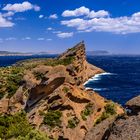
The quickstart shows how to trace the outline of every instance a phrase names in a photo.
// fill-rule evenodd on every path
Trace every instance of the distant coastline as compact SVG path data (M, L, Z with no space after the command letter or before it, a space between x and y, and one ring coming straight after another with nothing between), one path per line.
M0 54L0 56L32 56L34 54Z
M30 52L28 53L14 52L4 51L0 51L0 56L28 56L41 55L53 55L56 53L51 53L49 52L50 53L46 52L42 52L34 53Z

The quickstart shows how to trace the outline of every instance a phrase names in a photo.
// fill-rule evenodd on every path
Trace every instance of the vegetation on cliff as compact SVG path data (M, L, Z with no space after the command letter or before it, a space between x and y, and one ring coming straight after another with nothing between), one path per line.
M58 126L58 128L61 124L61 120L60 119L62 115L62 112L61 112L57 110L55 111L50 111L45 114L44 115L44 119L43 123L51 127L53 127Z
M48 138L55 139L72 139L76 140L83 139L88 131L93 127L95 120L97 125L106 118L115 117L115 115L123 113L123 109L116 104L111 103L107 103L105 99L98 94L93 91L89 90L85 90L83 83L95 74L105 72L101 69L93 66L86 61L85 46L83 42L81 42L73 48L68 50L64 53L58 57L53 59L35 59L19 62L13 66L4 68L0 68L0 114L1 112L0 121L0 138L4 139L8 139L13 138L17 140L48 140ZM48 135L48 137L43 134L39 132L42 132ZM21 112L22 110L27 112Z
M13 115L6 115L0 116L0 138L5 139L9 139L13 138L19 140L32 140L36 139L34 140L39 140L38 138L40 138L40 140L41 140L45 139L43 140L47 140L47 136L46 136L42 134L38 131L33 129L33 128L29 123L27 119L26 114L25 112L20 112L18 113L17 113Z
M104 111L103 111L101 116L97 119L94 125L96 125L100 123L104 120L108 118L113 115L114 115L118 114L116 112L116 107L114 103L112 102L109 103L108 102L104 108Z
M5 95L9 98L13 96L14 95L21 84L24 73L24 68L20 67L14 67L10 66L12 67L0 68L0 98L3 98Z
M94 109L94 105L92 103L88 103L83 111L81 111L81 116L83 120L87 120L87 116L91 115L93 113Z

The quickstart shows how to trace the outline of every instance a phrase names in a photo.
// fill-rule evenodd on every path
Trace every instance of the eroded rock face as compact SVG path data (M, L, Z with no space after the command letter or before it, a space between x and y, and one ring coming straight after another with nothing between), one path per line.
M126 105L127 109L129 109L128 114L118 118L118 119L115 120L109 128L108 131L109 132L107 136L108 140L138 140L140 139L140 96L136 97L127 102Z
M103 121L98 125L94 127L86 134L85 139L86 140L105 140L106 139L107 140L108 138L108 133L107 135L109 128L110 130L110 127L113 123L115 121L115 117L111 118L109 118Z
M23 79L24 83L19 88L14 96L10 98L9 102L11 107L10 112L12 114L23 109L27 112L28 120L35 128L48 134L49 138L56 139L79 140L83 140L85 137L91 139L94 137L98 140L102 137L109 125L110 121L106 120L103 125L99 124L95 127L93 127L97 120L102 116L105 111L108 104L112 106L113 104L113 108L114 113L106 117L114 119L118 115L124 112L122 108L118 104L108 101L102 97L97 93L91 90L86 90L83 85L88 79L98 73L104 72L103 70L97 67L90 64L86 61L85 48L84 42L81 42L74 47L68 50L57 58L53 59L45 60L34 60L21 63L20 62L20 66L27 67ZM6 109L9 108L5 99L5 104L7 105ZM93 132L92 136L87 132ZM100 133L98 137L96 133ZM4 107L2 110L5 111Z
M126 106L130 106L128 107L135 106L139 106L140 108L140 95L130 100L126 103Z
M136 115L138 116L130 116L125 118L125 117L122 119L120 119L114 122L112 129L111 127L111 132L109 136L108 140L130 140L128 139L133 140L139 140L140 138L140 114Z
M131 110L131 113L129 114L135 114L135 115L139 113L140 111L140 95L130 100L126 103L126 107Z

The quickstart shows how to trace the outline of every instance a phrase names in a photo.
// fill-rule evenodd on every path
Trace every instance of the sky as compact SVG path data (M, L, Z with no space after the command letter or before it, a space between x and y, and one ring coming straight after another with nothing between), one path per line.
M121 54L140 54L140 0L26 0L1 0L0 3L0 51L29 52L43 52L58 53L63 51L73 46L83 40L85 41L87 51L102 50L106 50L112 53Z

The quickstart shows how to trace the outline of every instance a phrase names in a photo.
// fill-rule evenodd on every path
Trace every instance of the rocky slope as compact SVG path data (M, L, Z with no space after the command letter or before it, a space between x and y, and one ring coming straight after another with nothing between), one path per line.
M105 128L105 126L109 125L115 120L118 115L122 115L124 112L123 108L119 105L105 99L98 94L91 90L86 90L83 85L88 79L98 73L104 72L103 70L94 66L90 64L86 61L85 48L84 42L81 42L58 57L53 59L37 59L20 62L13 66L5 68L1 68L0 76L1 80L0 91L1 96L0 105L0 112L4 118L8 116L15 116L19 112L24 111L26 115L25 116L31 127L39 132L44 132L50 139L71 140L95 139L100 140L103 136L108 127ZM0 137L3 138L8 139L12 138L16 139L22 135L28 137L30 136L29 132L24 134L20 134L17 132L13 134L8 135L12 128L6 126L6 131L3 132L0 128ZM24 125L22 128L26 127ZM7 128L9 130L7 133Z
M85 140L120 140L139 140L140 138L140 96L139 96L132 99L126 103L127 113L126 113L123 115L119 116L116 118L108 118L101 123L97 126L92 128L86 135Z
M133 140L139 140L140 138L140 96L139 96L137 97L136 97L127 102L126 105L127 109L129 109L128 115L126 115L122 117L117 119L113 124L110 130L110 133L108 137L108 140L130 140L128 139Z

